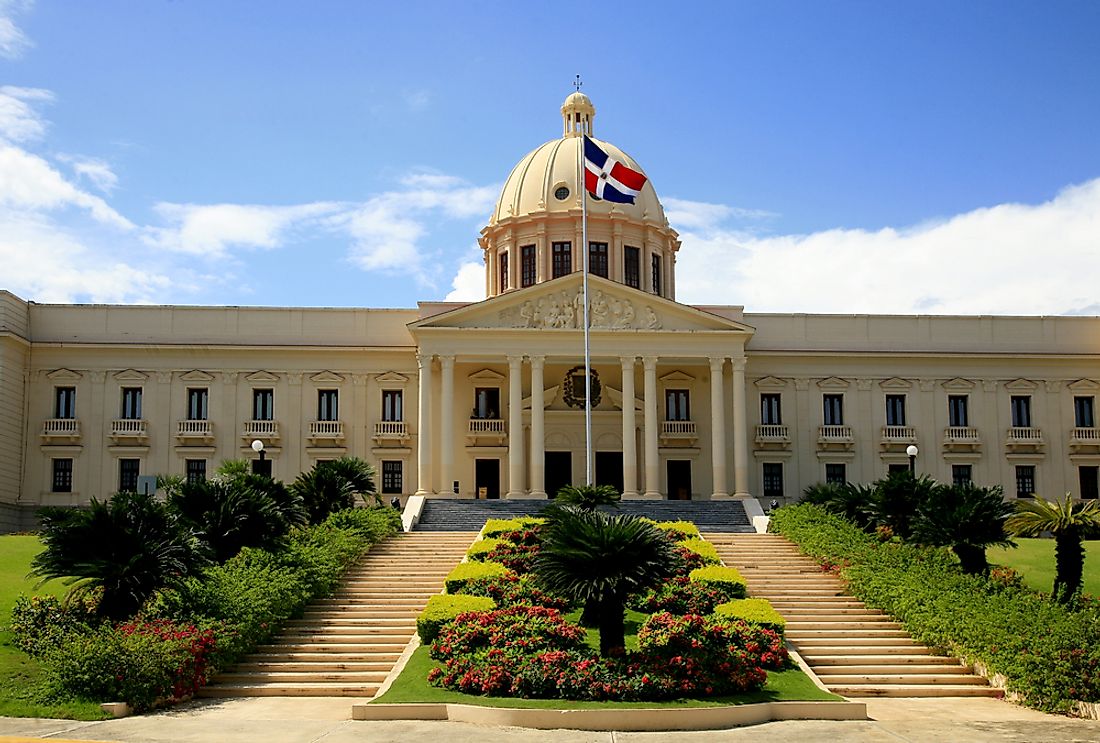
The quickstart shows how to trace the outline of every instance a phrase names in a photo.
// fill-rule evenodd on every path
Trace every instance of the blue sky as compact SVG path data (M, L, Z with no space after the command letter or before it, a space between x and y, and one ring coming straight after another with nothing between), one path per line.
M638 2L626 4L431 3L0 0L0 286L31 300L334 306L411 306L419 299L478 299L483 288L476 238L504 178L523 153L560 134L559 107L578 71L597 108L596 133L632 154L645 168L683 240L678 265L678 299L688 302L743 304L751 311L1100 314L1100 2Z

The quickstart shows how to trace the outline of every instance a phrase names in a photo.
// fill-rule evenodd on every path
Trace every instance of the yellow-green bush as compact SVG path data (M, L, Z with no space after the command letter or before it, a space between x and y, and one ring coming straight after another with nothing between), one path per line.
M678 521L671 521L655 522L656 527L670 534L679 540L694 538L700 538L700 533L698 528L693 522L680 520Z
M488 519L482 530L482 537L489 538L497 537L501 534L508 532L521 530L527 527L544 523L545 519L534 517L520 517L513 519Z
M731 597L743 598L746 594L747 586L745 579L736 568L715 565L707 565L690 571L689 579L694 582L698 582L709 586L720 587Z
M417 632L422 642L426 644L432 642L438 635L443 626L462 613L476 611L491 611L497 607L493 599L480 596L439 594L430 597L426 606L417 619Z
M492 551L497 546L501 544L501 540L493 538L484 538L476 541L468 548L466 555L472 560L484 560L484 555Z
M703 558L704 562L709 565L719 565L721 561L713 544L701 538L690 538L677 542L677 546L687 549Z
M459 593L467 582L476 579L497 577L505 575L510 571L499 563L470 561L457 565L448 575L445 580L446 593L452 594Z
M766 599L758 598L744 598L728 602L717 606L714 613L720 616L743 620L753 625L783 633L785 628L785 620L771 605Z

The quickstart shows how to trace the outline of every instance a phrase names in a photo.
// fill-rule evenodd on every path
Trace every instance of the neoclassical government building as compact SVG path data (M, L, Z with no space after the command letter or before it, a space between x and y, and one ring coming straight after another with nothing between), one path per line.
M563 135L532 150L513 168L479 238L485 261L485 300L472 303L420 302L415 309L73 305L37 304L0 290L0 522L9 529L27 525L39 505L78 505L136 485L141 475L164 474L204 477L226 458L256 458L252 443L259 440L274 476L288 481L318 460L352 454L374 463L382 493L462 498L544 498L565 483L584 481L586 470L582 209L577 166L583 134L593 135L594 107L587 96L575 92L562 105ZM870 481L909 463L907 447L917 445L916 469L942 480L1004 485L1007 498L1035 493L1096 498L1100 450L1095 401L1100 391L1100 317L824 315L752 313L739 306L696 306L676 302L676 258L681 245L650 182L632 205L590 200L588 211L592 432L596 480L621 488L626 498L792 499L816 481ZM596 140L611 156L639 171L639 163L609 142Z

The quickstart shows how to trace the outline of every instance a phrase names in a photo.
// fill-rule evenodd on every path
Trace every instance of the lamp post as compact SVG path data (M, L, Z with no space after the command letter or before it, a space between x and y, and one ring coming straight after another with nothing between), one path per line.
M919 451L918 446L911 444L906 449L906 453L909 458L909 468L911 476L915 479L915 461Z
M251 449L259 455L259 459L253 461L252 468L252 473L270 477L270 466L266 459L266 454L264 450L264 442L258 439L251 441Z

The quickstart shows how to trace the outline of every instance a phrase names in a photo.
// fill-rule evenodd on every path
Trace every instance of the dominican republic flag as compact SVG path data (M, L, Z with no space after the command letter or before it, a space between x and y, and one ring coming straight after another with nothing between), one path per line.
M584 136L585 178L585 187L587 191L600 199L612 202L633 204L637 195L644 185L647 179L643 174L628 167L606 153L588 137Z

